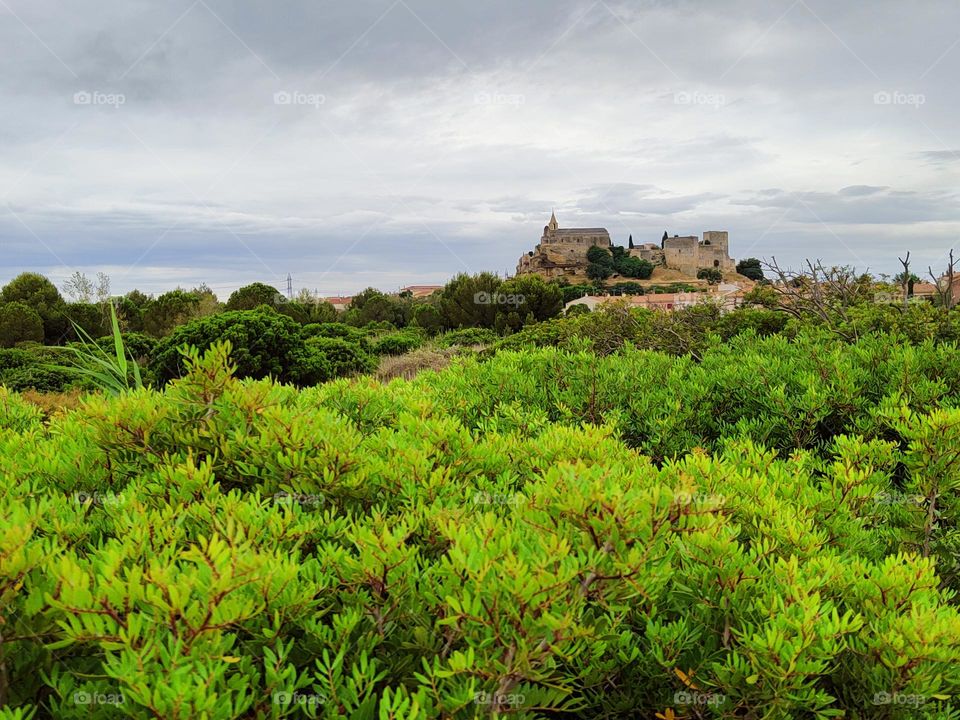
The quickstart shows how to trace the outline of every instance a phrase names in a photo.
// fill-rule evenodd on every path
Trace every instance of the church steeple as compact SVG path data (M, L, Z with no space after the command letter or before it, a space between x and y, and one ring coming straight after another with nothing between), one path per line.
M550 221L547 227L552 231L559 229L559 225L554 212L552 210Z

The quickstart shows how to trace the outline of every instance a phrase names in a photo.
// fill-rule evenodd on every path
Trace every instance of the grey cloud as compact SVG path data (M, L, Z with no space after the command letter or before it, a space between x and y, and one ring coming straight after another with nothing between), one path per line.
M953 192L935 190L926 192L896 191L887 188L862 186L833 192L810 191L765 193L733 201L733 204L764 208L782 208L787 210L787 215L796 221L813 223L830 222L864 224L903 224L936 221L960 221L960 196Z
M0 6L0 93L0 211L8 204L63 260L57 260L13 218L0 213L0 282L27 267L59 273L64 265L118 267L132 262L169 227L176 225L122 282L159 285L207 276L223 285L269 274L243 243L282 277L292 267L345 291L369 284L440 280L466 268L508 270L538 239L552 207L566 226L584 222L654 242L662 233L730 229L733 252L770 252L799 261L807 254L840 255L880 266L906 245L931 242L930 255L960 229L957 194L960 98L953 89L960 53L954 44L960 6L947 0L918 3L907 14L892 0L866 4L811 0L791 6L753 0L636 2L565 0L467 2L463 0L356 0L348 3L228 1L103 0L95 5L54 0L5 0L43 43ZM79 90L124 93L123 107L75 106L72 95ZM274 104L278 90L324 95L317 107ZM924 94L919 107L893 102L894 93ZM851 249L834 239L816 219L828 223ZM891 103L875 102L878 91L891 93Z

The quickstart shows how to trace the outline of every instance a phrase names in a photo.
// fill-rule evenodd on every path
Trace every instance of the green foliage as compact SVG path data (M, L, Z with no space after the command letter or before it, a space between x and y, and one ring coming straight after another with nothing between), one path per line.
M521 317L525 317L529 314L538 322L555 317L562 311L564 303L563 293L557 285L546 282L540 277L536 275L522 275L503 282L498 289L498 294L501 298L512 299L516 301L505 303L511 312L515 312Z
M763 281L765 278L760 259L754 258L746 258L737 263L736 268L736 272L755 281Z
M376 339L372 344L372 352L377 355L401 355L414 350L422 346L424 342L424 338L421 333L409 331L398 332L385 334Z
M143 389L144 385L138 364L135 358L129 356L124 344L116 312L111 303L110 312L113 346L109 351L99 344L81 327L74 325L74 330L80 339L79 344L68 346L65 350L73 354L73 367L53 366L49 370L58 371L71 371L85 380L94 387L112 396L117 396L127 392Z
M614 258L612 252L606 248L595 246L591 246L586 253L586 257L589 263L606 266L612 269L614 265Z
M498 338L497 334L490 330L479 328L464 328L466 329L456 330L445 333L437 338L436 343L438 347L445 348L460 346L465 346L486 345L495 342Z
M112 332L109 311L105 304L101 304L77 302L68 304L63 307L63 314L71 324L70 331L66 334L70 341L77 341L81 337L75 328L80 328L87 337L100 337Z
M286 299L275 287L257 282L240 288L232 293L228 299L225 308L229 311L253 310L262 305L274 307L286 302Z
M491 273L482 273L475 276L460 274L448 283L439 293L439 305L444 327L448 329L475 327L493 329L502 306L496 302L497 294L502 283L501 279Z
M0 301L7 303L22 303L34 311L42 319L44 330L44 342L55 345L70 326L62 314L64 302L60 292L53 283L40 274L26 272L17 276L0 291Z
M612 295L642 295L646 293L646 289L638 283L634 282L621 282L611 285L607 290Z
M588 278L596 282L600 282L610 277L613 273L612 267L604 264L596 263L590 263L587 267L586 274Z
M443 318L439 309L434 303L421 303L414 304L411 316L411 324L415 326L423 329L431 335L438 333L443 327Z
M588 249L586 257L589 263L587 271L588 277L594 280L603 280L616 273L626 277L642 279L649 279L655 267L648 261L629 255L627 249L620 246L611 246L610 250L594 246Z
M159 338L167 336L178 326L184 324L199 314L201 299L198 294L178 289L163 294L149 303L143 311L142 325L145 332L155 337Z
M78 384L78 380L75 374L67 369L62 369L36 362L31 362L26 364L0 372L0 384L14 391L32 390L51 393L62 392Z
M760 339L752 330L700 348L700 360L629 347L603 357L584 349L582 328L579 348L503 351L487 361L463 358L446 370L383 386L368 377L302 390L268 381L236 380L223 343L187 353L184 375L161 392L143 390L113 398L94 396L48 425L18 397L0 389L0 621L7 705L41 717L232 718L647 717L696 718L956 718L960 681L960 615L956 606L960 471L960 362L955 344L926 342L915 346L879 334L849 344L816 330ZM532 328L640 326L633 334L642 339L652 316L614 311L542 323ZM705 307L672 329L717 325ZM350 342L317 336L309 344Z
M302 324L335 322L337 318L337 311L330 302L305 302L293 301L281 303L276 307L277 311L292 318Z
M327 379L334 377L344 377L356 374L369 372L375 369L377 364L376 358L359 345L340 338L322 337L318 336L307 340L307 350L320 354L325 360L330 373Z
M716 268L700 268L697 273L697 278L707 280L709 284L714 285L719 284L723 279L722 272Z
M615 269L621 276L642 279L650 279L655 266L650 262L640 258L628 256L616 263Z
M185 369L181 350L188 345L203 352L218 341L229 341L233 347L232 360L240 377L263 378L270 376L281 381L291 381L301 376L299 365L304 360L305 340L301 333L301 326L290 318L262 306L258 309L250 311L229 311L196 320L180 327L157 345L152 362L152 369L157 380L162 383L181 376Z
M369 338L369 334L367 330L351 326L344 323L318 323L304 326L303 331L304 337L309 338L316 337L339 338L346 340L352 344L357 345L366 353L372 353L373 351Z
M140 333L130 332L122 333L122 342L130 357L135 359L139 362L146 362L151 358L158 343L156 339ZM113 350L115 347L115 336L112 334L98 339L97 344L102 348L106 350Z
M389 296L372 288L367 288L353 298L349 309L346 314L346 319L350 324L363 327L371 323L387 322L396 327L403 327L407 325L411 312L409 300Z
M44 328L43 321L38 313L25 303L16 301L0 303L0 347L9 348L24 342L42 342L44 338Z
M61 365L69 360L71 354L63 348L30 345L19 348L0 350L0 384L16 391L35 390L41 392L63 392L79 384L76 375L67 369L53 369L55 365Z
M595 294L599 292L599 288L593 285L587 284L579 284L575 285L565 284L558 284L562 293L562 301L564 305L573 300L589 295Z

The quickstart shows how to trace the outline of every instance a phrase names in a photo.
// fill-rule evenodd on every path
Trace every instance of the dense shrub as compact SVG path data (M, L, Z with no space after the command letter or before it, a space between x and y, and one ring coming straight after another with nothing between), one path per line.
M490 344L498 340L499 336L491 330L483 328L464 328L466 329L456 330L445 333L437 338L436 343L439 347L444 347L482 345Z
M182 349L188 345L203 351L218 341L229 341L233 347L232 359L239 377L262 378L270 376L282 381L293 381L302 376L303 370L297 366L305 359L305 341L301 334L301 326L290 318L267 308L249 311L230 311L195 320L178 328L167 338L159 342L155 349L151 367L158 381L162 383L180 376L184 368Z
M63 392L77 386L85 386L80 377L75 373L64 368L70 366L70 354L61 348L38 345L29 345L22 348L0 350L0 384L14 391L35 390L42 392Z
M369 372L375 369L377 364L376 358L360 346L342 338L335 338L318 336L307 340L307 347L310 351L318 353L324 357L329 368L329 378L336 377L343 377L355 374Z
M486 363L467 360L409 382L341 381L306 390L230 378L219 348L163 392L141 391L114 400L96 397L45 427L26 404L0 390L0 611L8 701L45 717L267 718L288 716L418 718L494 716L635 718L956 717L960 682L960 615L955 604L960 436L960 364L955 346L902 346L874 337L849 345L821 336L759 338L749 333L704 352L701 361L630 349L612 357L553 349L500 354ZM85 703L77 697L123 696L119 705Z
M148 361L152 356L158 344L157 340L147 335L140 333L130 332L121 334L124 346L130 356L140 361ZM99 338L96 343L102 348L109 352L114 352L115 342L112 335Z
M0 373L0 383L13 391L34 390L42 392L62 392L80 383L77 375L66 370L37 365L29 365Z
M44 328L43 321L39 314L26 304L21 302L0 303L0 348L9 348L24 342L42 342L44 338Z
M415 332L405 331L383 335L372 342L372 352L377 355L401 355L416 349L420 347L424 342L424 338L422 334Z
M342 323L315 323L305 325L303 329L305 337L336 337L346 339L357 343L366 338L367 336L366 332L358 328Z

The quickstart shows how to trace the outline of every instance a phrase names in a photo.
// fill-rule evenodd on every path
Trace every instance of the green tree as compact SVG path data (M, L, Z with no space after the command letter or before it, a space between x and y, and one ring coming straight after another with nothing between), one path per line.
M564 302L563 292L560 287L553 283L546 282L539 275L522 275L506 281L502 283L498 290L498 294L504 301L504 309L517 312L521 318L530 313L536 321L542 321L557 316L563 310Z
M586 257L589 263L601 265L608 267L612 269L614 265L614 256L610 250L597 246L592 246L587 250Z
M616 266L616 271L620 274L625 277L644 279L649 279L654 269L653 264L646 260L639 258L630 256L622 259Z
M113 301L121 328L126 332L141 332L143 328L143 312L141 308L127 296L114 298Z
M375 291L371 293L364 291L364 296L359 305L354 301L347 313L347 321L358 326L364 326L370 323L388 322L396 327L405 327L408 321L410 302Z
M62 313L64 301L57 287L43 275L27 272L19 275L3 288L0 298L3 302L21 302L31 308L41 317L44 328L44 341L48 344L57 344L62 338L68 327L68 322Z
M755 258L747 258L739 262L736 267L736 272L755 281L762 281L765 279L760 259Z
M603 264L591 262L588 266L586 272L589 279L596 281L601 281L607 279L613 274L613 270L610 266Z
M286 300L275 287L260 282L256 282L240 288L231 294L226 304L226 310L234 311L239 310L252 310L262 305L275 306Z
M10 348L21 342L42 342L44 338L44 327L42 318L35 310L25 303L21 302L7 302L0 304L0 347Z
M577 284L577 285L563 284L559 285L562 293L564 306L572 300L580 298L587 295L596 294L599 290L594 284Z
M66 337L73 341L81 339L76 332L75 326L77 326L90 337L98 338L110 333L110 323L109 316L105 318L104 308L98 304L83 302L65 304L63 313L71 324Z
M445 327L449 329L476 327L494 328L498 311L496 295L503 281L494 274L486 272L475 275L459 274L440 291L440 311Z
M429 303L417 303L413 306L411 325L422 328L432 335L437 333L443 328L443 320L440 311L436 305Z
M156 337L163 337L170 334L176 327L189 321L197 316L200 305L200 298L197 294L179 289L174 290L161 295L149 303L143 313L143 328L145 332Z
M715 268L701 268L697 273L697 279L706 279L710 285L714 285L719 284L723 279L721 270Z

